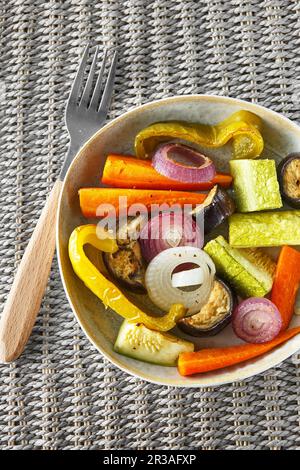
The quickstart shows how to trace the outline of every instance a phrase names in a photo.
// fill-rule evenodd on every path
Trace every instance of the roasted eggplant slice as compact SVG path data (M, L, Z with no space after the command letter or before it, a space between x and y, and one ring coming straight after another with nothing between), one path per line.
M206 234L210 232L219 225L228 217L235 211L235 204L232 198L228 195L226 191L217 185L215 185L210 191L207 196L203 204L200 205L191 213L196 216L199 211L204 211L204 233Z
M119 244L119 250L114 253L103 253L103 258L106 266L110 274L120 282L125 287L136 292L145 293L144 280L145 269L142 258L140 246L138 241L133 240L125 244Z
M190 335L199 337L212 336L220 332L224 327L228 325L231 320L232 313L236 304L236 296L232 290L221 280L216 278L214 281L213 287L207 303L201 308L200 312L188 317L185 317L178 321L177 325L182 331Z
M135 292L145 293L146 291L144 285L145 267L141 251L140 245L136 238L143 220L142 216L138 216L127 223L119 227L117 234L117 242L119 250L114 253L103 253L103 259L108 270L112 277L119 281L121 285Z
M277 168L278 179L279 181L281 193L286 202L292 207L296 208L300 208L300 153L292 153L280 162Z

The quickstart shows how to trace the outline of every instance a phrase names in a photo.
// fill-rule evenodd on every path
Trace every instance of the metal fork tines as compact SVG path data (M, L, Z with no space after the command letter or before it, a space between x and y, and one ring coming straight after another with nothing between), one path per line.
M85 73L87 66L89 55L89 45L85 50L73 84L66 108L65 121L70 137L70 146L64 163L61 172L61 178L63 178L73 158L79 149L104 123L106 119L112 95L117 61L117 53L114 52L107 78L104 84L104 76L108 55L106 50L104 53L102 63L99 73L96 72L98 55L99 49L97 45L86 80L84 85Z

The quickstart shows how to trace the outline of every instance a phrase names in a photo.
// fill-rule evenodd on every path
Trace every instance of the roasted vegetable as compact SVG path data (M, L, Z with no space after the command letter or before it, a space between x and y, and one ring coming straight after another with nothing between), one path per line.
M182 304L187 310L186 314L191 315L197 312L207 301L212 288L215 272L215 267L213 262L209 256L199 248L191 246L177 246L179 247L170 248L159 253L156 257L152 259L147 268L145 276L145 283L149 297L155 305L164 311L169 310L171 304L176 303ZM172 279L173 273L184 267L192 265L196 265L201 268L203 275L202 281L196 289L189 291L179 289L173 286Z
M151 160L141 160L134 157L110 154L106 159L101 182L110 186L121 188L151 189L164 190L201 191L210 190L213 186L217 184L225 188L231 187L232 179L231 175L223 173L217 173L212 181L189 183L173 180L164 176L159 174L152 166Z
M154 317L149 315L130 302L120 289L103 274L99 271L93 263L89 260L84 251L84 244L90 244L102 251L113 253L117 251L118 247L116 241L110 238L97 238L97 225L84 225L76 228L72 233L69 240L69 256L74 270L77 275L84 283L103 303L107 307L111 308L122 317L135 322L141 322L146 326L154 330L167 331L173 328L178 320L185 315L186 310L181 304L172 305L168 313L162 317Z
M235 194L235 199L238 211L243 212L250 212L270 209L274 209L282 207L282 202L280 194L279 185L277 179L276 168L274 160L265 160L242 160L230 161L230 167L233 178L233 187Z
M131 206L135 204L143 204L146 210L150 210L152 205L159 204L167 204L171 206L176 204L180 206L187 204L195 205L200 204L205 200L206 194L180 191L148 190L107 188L83 188L79 190L79 196L81 211L85 217L102 217L106 215L114 216L118 216L120 211L126 211Z
M116 352L132 358L147 362L164 366L176 366L178 357L181 352L190 352L194 351L194 345L190 342L177 337L171 334L150 330L140 323L133 323L125 320L122 324L118 334L118 336L114 345L114 349Z
M235 203L225 190L216 185L208 194L205 200L202 204L197 206L191 213L196 216L199 212L204 211L204 233L206 234L210 232L219 225L228 217L235 211Z
M143 256L148 263L161 252L167 249L178 246L194 246L202 249L204 242L204 236L198 225L191 216L185 215L181 213L165 212L152 217L142 229L140 235L140 243Z
M157 172L169 178L186 183L207 182L212 180L216 174L215 166L211 159L192 148L188 146L176 143L167 143L159 146L155 151L152 158L152 164Z
M295 208L300 208L300 153L292 153L282 160L279 164L277 170L281 193L285 201L291 206Z
M215 125L209 125L179 121L158 122L150 125L142 130L136 135L135 142L135 150L137 158L146 158L151 155L158 143L168 141L175 138L207 147L221 147L232 139L233 151L233 158L257 158L261 153L264 146L264 142L260 132L261 124L261 119L256 115L248 111L241 110L233 114L223 121Z
M199 312L189 317L185 317L179 320L177 324L182 331L193 336L210 336L215 335L221 331L224 327L228 325L231 320L231 316L236 303L236 296L228 286L221 279L215 279L208 301L201 309Z
M109 273L125 287L135 292L145 293L144 280L145 268L139 242L137 241L142 225L144 222L144 218L141 214L140 216L126 220L127 221L120 226L119 225L116 236L116 241L119 249L113 253L103 253L103 259Z
M240 214L236 213L229 217L229 242L231 246L244 248L251 247L263 247L289 245L300 245L300 210L289 211L269 212L247 214Z
M282 325L282 321L281 316L276 306L269 300L265 298L251 297L241 302L235 309L232 316L232 326L235 333L238 337L249 343L265 343L274 339L280 332Z
M144 283L145 268L143 261L139 242L136 240L127 240L127 243L118 243L118 250L114 253L104 253L103 258L106 266L111 275L117 279L122 284L129 289L134 291L145 292Z
M244 344L222 348L218 348L202 349L196 352L186 353L179 354L178 365L179 373L184 376L216 370L237 364L262 355L288 340L294 336L300 333L300 326L281 333L273 340L262 344Z
M221 235L207 243L204 249L211 257L215 264L217 273L231 285L235 289L237 293L243 297L262 297L268 293L272 287L276 265L267 254L260 250L238 250L231 247Z
M271 300L278 308L282 318L282 330L284 330L288 327L293 315L296 298L300 283L300 252L288 246L284 246L281 250L277 264L271 296Z

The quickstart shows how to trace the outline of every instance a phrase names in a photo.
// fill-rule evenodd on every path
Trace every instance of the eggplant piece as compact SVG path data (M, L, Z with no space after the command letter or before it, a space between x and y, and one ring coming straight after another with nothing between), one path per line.
M219 278L215 278L212 290L207 303L203 306L199 312L191 316L182 318L177 322L177 326L184 332L192 336L203 337L212 336L218 333L230 323L233 311L237 303L237 299L235 294L226 283Z
M277 173L281 192L282 196L287 203L292 207L296 208L300 208L300 153L291 153L285 158L280 162L277 168Z
M210 232L224 221L228 217L234 213L235 209L235 204L232 198L228 195L226 191L217 185L215 185L210 191L207 196L203 204L199 205L191 214L195 216L200 211L204 211L204 231L205 235Z
M144 281L145 269L142 257L139 241L133 240L128 243L118 244L119 250L114 253L103 253L103 259L109 273L120 282L120 284L132 291L137 292L145 293Z
M146 290L144 286L145 268L144 262L139 241L136 239L140 229L140 226L143 222L143 216L139 216L133 219L119 227L117 234L117 242L119 249L114 253L103 253L103 259L109 273L122 285L126 288L137 293L146 293Z

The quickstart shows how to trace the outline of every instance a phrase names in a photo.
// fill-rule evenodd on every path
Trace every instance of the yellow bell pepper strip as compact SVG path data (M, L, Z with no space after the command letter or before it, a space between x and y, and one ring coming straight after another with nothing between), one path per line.
M118 250L116 240L112 238L97 238L97 226L91 224L76 227L69 238L69 256L74 270L77 275L92 292L103 302L106 307L109 307L121 316L129 321L142 323L147 327L154 330L163 331L167 331L171 329L175 326L177 321L185 315L186 310L182 304L174 304L170 309L168 313L162 317L154 317L150 316L128 300L120 289L112 282L104 276L88 258L84 251L84 244L90 244L102 251L113 253Z
M176 138L207 147L219 148L232 140L233 159L250 158L255 158L260 156L264 146L264 142L261 133L262 122L260 118L252 112L241 110L233 114L221 122L215 125L209 125L179 121L158 122L150 125L142 130L136 135L135 142L135 153L138 158L148 158L159 143Z

